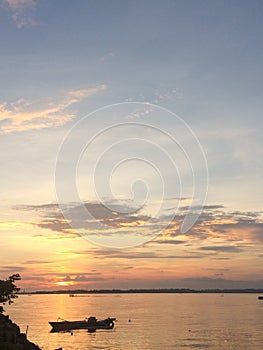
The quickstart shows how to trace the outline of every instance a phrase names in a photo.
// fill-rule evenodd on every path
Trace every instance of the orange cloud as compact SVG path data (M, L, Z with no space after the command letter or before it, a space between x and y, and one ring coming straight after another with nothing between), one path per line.
M83 99L100 92L106 89L106 85L102 84L94 88L69 91L63 101L55 102L41 108L39 107L33 107L33 103L25 101L23 98L19 100L9 106L5 103L0 104L0 133L4 134L19 131L24 131L41 129L46 128L62 126L63 125L74 118L74 114L67 111L68 108L72 105L79 102Z

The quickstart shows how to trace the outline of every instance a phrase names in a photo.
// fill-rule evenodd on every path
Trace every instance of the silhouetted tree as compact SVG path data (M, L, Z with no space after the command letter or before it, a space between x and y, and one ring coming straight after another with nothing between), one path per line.
M10 304L14 301L11 299L17 298L17 295L14 293L16 293L21 289L17 287L14 282L20 280L21 280L21 278L19 274L13 274L6 280L0 280L0 303L4 303L7 302Z

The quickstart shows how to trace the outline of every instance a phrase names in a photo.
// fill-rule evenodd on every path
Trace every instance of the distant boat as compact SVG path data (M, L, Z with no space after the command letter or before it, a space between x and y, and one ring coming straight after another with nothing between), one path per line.
M109 318L102 320L97 320L95 316L94 318L93 316L87 319L78 321L71 321L63 320L55 322L49 322L52 328L51 332L63 332L80 329L87 329L90 331L94 331L97 329L113 329L115 324L114 325L114 321L116 321L116 318Z
M263 296L258 296L258 300L263 300Z

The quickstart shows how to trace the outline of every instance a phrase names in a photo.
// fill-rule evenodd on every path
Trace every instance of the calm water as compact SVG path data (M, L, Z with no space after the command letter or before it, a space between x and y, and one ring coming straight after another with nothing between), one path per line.
M73 349L84 350L96 350L100 349L115 350L135 350L202 349L222 350L235 349L242 349L263 350L263 301L257 300L257 295L236 294L232 295L208 294L135 294L125 295L96 295L71 298L67 295L44 295L20 296L13 305L4 307L12 320L18 324L24 333L29 325L28 338L39 345L43 350L53 350L61 346L65 350ZM83 319L91 314L101 319L110 316L118 318L116 326L113 330L99 330L94 333L89 333L85 330L75 331L73 335L69 333L50 333L50 327L48 321L56 321L59 316L65 319Z

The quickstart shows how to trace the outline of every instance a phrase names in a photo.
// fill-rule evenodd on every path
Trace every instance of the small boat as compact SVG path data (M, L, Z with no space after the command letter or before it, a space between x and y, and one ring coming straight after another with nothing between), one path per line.
M61 321L53 322L49 322L52 328L51 332L63 332L80 329L88 329L88 331L94 331L97 329L113 329L115 324L114 325L114 321L116 321L116 318L112 318L108 317L107 319L101 320L97 320L95 316L94 318L93 316L86 319L78 321L69 321L61 319Z
M263 300L263 296L258 296L258 300Z

